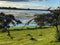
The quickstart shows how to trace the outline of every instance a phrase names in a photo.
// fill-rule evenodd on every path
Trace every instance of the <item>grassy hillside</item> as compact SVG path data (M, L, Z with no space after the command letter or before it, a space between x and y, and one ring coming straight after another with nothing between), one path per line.
M54 27L45 27L41 28L29 27L30 28L25 27L24 29L21 29L21 27L17 28L10 28L11 35L15 38L13 40L8 37L6 31L5 33L1 33L0 31L0 45L60 45L60 42L56 42L55 39L56 41L56 31ZM20 29L19 30L19 28L20 28Z

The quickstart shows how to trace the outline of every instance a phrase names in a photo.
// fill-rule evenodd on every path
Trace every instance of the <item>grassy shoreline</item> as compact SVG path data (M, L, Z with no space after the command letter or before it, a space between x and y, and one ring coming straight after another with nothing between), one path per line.
M4 33L0 33L0 45L60 45L60 42L55 42L56 38L55 35L56 37L56 31L54 27L50 27L36 28L35 30L35 27L27 27L23 28L23 29L22 31L21 27L19 27L16 29L17 28L13 29L15 28L10 28L11 35L15 38L12 40L8 37L6 32ZM29 37L29 34L33 36L32 37L36 40L32 40L31 37L30 35ZM20 29L18 29L18 28L19 28Z

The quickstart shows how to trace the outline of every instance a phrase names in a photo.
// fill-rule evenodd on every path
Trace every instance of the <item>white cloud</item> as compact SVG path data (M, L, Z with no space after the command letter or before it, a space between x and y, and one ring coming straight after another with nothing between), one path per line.
M42 5L44 6L40 5L34 5L36 6L29 4L27 4L19 2L14 2L4 1L0 1L0 7L14 7L21 8L25 8L36 9L46 9L50 6ZM3 3L2 4L2 2L3 2Z
M48 1L46 0L0 0L1 1L7 1L18 2L23 2L21 1L25 2L34 1Z

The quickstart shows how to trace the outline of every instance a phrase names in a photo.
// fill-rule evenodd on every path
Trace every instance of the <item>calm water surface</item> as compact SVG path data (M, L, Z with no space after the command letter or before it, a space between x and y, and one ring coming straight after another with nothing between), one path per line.
M7 14L14 14L16 16L17 15L18 17L21 12L24 13L41 13L39 14L44 13L48 13L48 11L40 11L28 10L12 10L0 9L0 12L3 12ZM25 24L26 23L31 19L33 18L31 17L32 18L28 17L30 18L20 15L23 17L15 18L21 20L23 24L19 24L15 26L24 26ZM28 26L36 26L37 25L33 20L29 25L25 25ZM13 26L11 23L10 26Z

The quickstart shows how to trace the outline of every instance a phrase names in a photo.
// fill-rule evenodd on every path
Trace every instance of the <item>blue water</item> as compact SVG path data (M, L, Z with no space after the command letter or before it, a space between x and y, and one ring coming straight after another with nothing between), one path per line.
M29 25L25 25L27 26L37 26L37 24L29 24ZM15 25L18 26L23 26L26 24L17 24L19 25Z
M30 12L33 13L31 12L38 13L48 13L50 11L41 11L37 10L39 11L35 10L12 10L4 9L0 9L0 12L13 12L11 13L15 12L15 13L19 12L17 13L22 12Z
M14 26L12 24L10 24L11 28L13 26L13 27L17 27L28 26L36 26L38 25L33 23L33 24L30 23L29 25L21 24L17 24Z
M10 10L0 9L0 12L9 13L7 14L12 13L10 14L21 15L19 13L23 12L24 14L24 12L29 13L27 12L34 13L41 13L39 14L44 13L48 13L48 11L40 11L28 10ZM23 17L18 18L21 20L23 24L19 24L14 27L18 26L16 27L23 26L24 26L27 21L28 23L28 21L30 18L29 19L26 17L27 18ZM37 26L37 24L33 22L34 23L31 23L28 25L25 26ZM10 26L13 26L11 23Z

